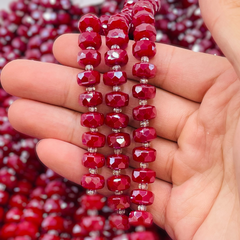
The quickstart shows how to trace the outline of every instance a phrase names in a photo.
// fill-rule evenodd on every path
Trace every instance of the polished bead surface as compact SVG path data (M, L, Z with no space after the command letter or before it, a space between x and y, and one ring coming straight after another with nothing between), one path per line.
M125 175L122 175L118 176L113 176L107 179L107 185L109 190L112 191L123 191L130 188L130 184L131 180L129 176Z
M92 190L97 190L103 188L105 184L104 177L98 174L86 174L82 176L81 184L84 188Z
M144 23L139 25L135 28L133 35L134 33L134 40L137 41L141 40L143 38L148 38L150 41L155 42L156 40L156 33L157 35L155 27L152 24Z
M154 24L154 18L153 14L152 14L147 11L143 10L141 11L140 11L133 16L133 18L132 23L135 28L139 25L143 23Z
M156 150L152 148L148 147L137 147L133 149L133 160L137 161L138 162L148 163L151 162L155 161L156 157Z
M104 115L102 113L94 112L88 112L81 115L81 125L89 128L96 128L102 126L104 123Z
M80 198L80 202L83 207L84 205L84 207L86 210L91 209L95 209L100 210L104 207L106 200L106 198L100 194L91 195L87 195L85 194Z
M126 50L120 49L114 49L112 50L108 50L105 54L105 62L107 66L112 67L116 65L123 66L127 64L128 60L128 55Z
M136 2L135 5L134 4L132 11L133 9L133 13L134 15L141 11L143 11L143 10L148 12L152 14L154 14L154 9L152 5L152 4L147 1L139 1L141 2Z
M139 128L133 131L133 137L135 142L143 143L145 142L149 142L153 140L157 137L156 130L152 127L141 127L143 128Z
M151 63L147 63L141 62L142 63L137 63L133 65L132 72L133 75L138 77L141 78L145 78L150 79L156 76L157 70L156 66L155 65Z
M109 218L109 222L110 226L114 229L123 230L127 230L131 227L130 226L128 222L128 217L126 215L112 214Z
M79 98L79 102L82 106L89 107L93 107L101 104L103 100L102 94L100 92L94 91L90 91L92 92L85 92L81 94L80 94Z
M103 81L105 85L112 86L121 85L127 82L127 76L126 72L120 71L109 71L103 74Z
M92 47L96 49L97 50L99 49L102 43L102 40L100 35L96 32L83 32L83 33L79 35L78 40L78 44L81 49L85 49L89 47Z
M88 146L86 147L96 148L100 148L104 146L105 144L106 139L105 135L102 134L98 132L86 132L82 134L82 141L83 145Z
M11 223L7 223L2 226L1 231L1 237L5 240L13 238L16 236L17 224L18 223L13 223L13 222Z
M16 232L16 236L28 236L32 239L36 239L38 231L38 229L36 225L31 222L27 221L23 221L18 224Z
M51 230L54 230L58 232L62 232L64 228L64 221L62 217L55 215L49 215L43 219L41 226L42 229L47 232Z
M87 28L91 27L92 28L94 32L100 32L101 28L101 24L100 21L96 15L90 13L88 14L87 14L81 17L81 18L79 22L78 27L80 31L80 32L84 32L88 29Z
M105 101L107 106L117 108L124 107L128 105L129 101L129 95L123 92L109 92L111 93L107 93L105 97Z
M127 47L129 40L128 33L127 35L125 31L121 30L123 29L116 28L109 31L106 37L106 43L107 47L111 49L111 46L116 45L118 45L121 49L125 49Z
M82 218L81 224L84 229L89 232L92 231L99 231L103 230L105 222L105 218L101 216L86 216Z
M132 51L134 56L138 59L141 59L141 57L148 56L146 57L151 58L155 56L156 52L156 46L154 42L147 40L139 40L141 41L136 41L133 45Z
M124 148L130 145L130 135L127 133L119 132L121 133L113 133L108 135L107 138L107 143L109 147L117 149L122 148Z
M133 118L138 121L149 120L154 119L156 116L156 110L155 106L149 105L140 105L140 106L133 108Z
M125 20L123 16L114 16L114 15L110 17L108 23L108 29L111 30L116 29L120 29L127 33L128 33L129 25L126 20Z
M136 189L137 190L133 190L130 195L131 196L130 198L132 203L140 205L151 205L154 201L154 194L150 191L146 190L142 190Z
M108 113L105 118L105 124L110 127L114 129L119 129L127 127L129 120L129 118L126 114L122 113L116 113L112 112L114 113Z
M85 71L78 73L77 78L77 82L80 86L84 86L87 87L95 85L100 83L100 73L97 71L91 70L93 71L89 70L91 71Z
M125 169L129 167L129 157L123 154L113 154L108 156L107 155L106 161L106 165L108 168L117 170L118 169Z
M156 173L156 172L148 168L145 169L139 168L135 169L134 169L132 173L132 179L134 182L143 183L153 183L155 181Z
M108 205L111 209L116 210L122 209L126 209L130 207L130 201L129 196L125 195L113 195L108 197Z
M86 152L88 153L84 153L82 159L83 165L88 168L99 168L103 167L105 163L105 159L104 155L103 155L99 153L92 153Z
M135 226L145 226L147 227L152 225L153 223L153 218L151 213L144 211L132 211L129 216L129 221L130 225Z
M85 49L87 50L82 50L78 53L77 60L78 64L82 67L85 67L87 65L93 65L91 66L96 67L100 64L101 60L101 55L97 50L89 49Z

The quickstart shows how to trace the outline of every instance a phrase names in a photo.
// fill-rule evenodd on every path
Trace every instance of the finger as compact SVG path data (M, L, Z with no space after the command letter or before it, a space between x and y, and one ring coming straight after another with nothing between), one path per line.
M29 100L20 99L14 102L9 109L9 120L14 128L18 131L34 137L42 139L45 138L55 138L75 145L86 149L86 147L82 145L81 134L89 129L81 126L80 123L81 114L70 110ZM173 142L160 138L156 138L152 143L152 147L158 150L157 160L152 163L152 167L157 171L158 177L166 181L171 182L171 175L173 158L177 148L177 144ZM131 144L128 148L124 149L127 155L131 156L133 148L136 146L133 140ZM103 148L98 150L105 155L110 154L114 151L108 147ZM103 126L98 130L106 135L111 132L110 131L109 127ZM132 128L129 127L124 130L132 136ZM135 161L131 161L132 167L137 167L138 165Z
M158 72L155 78L150 79L150 83L162 88L172 93L197 102L201 102L202 99L207 90L212 86L216 77L226 70L230 65L227 60L223 58L202 53L195 53L189 50L184 49L157 43L157 55L150 61L158 67ZM55 42L53 50L55 56L59 62L65 65L78 68L77 55L80 50L77 44L78 34L67 34L59 37ZM131 53L132 52L131 47L133 43L131 40L127 49L129 56L129 63L124 67L130 79L135 79L132 75L132 67L136 60ZM103 59L101 65L97 68L102 72L109 70L104 64ZM103 57L107 49L104 43L100 50Z
M46 139L40 141L37 146L37 153L41 161L48 167L64 177L78 184L80 184L81 179L83 175L88 172L86 168L82 166L81 160L83 155L85 151L77 146L59 140L51 139ZM155 195L155 200L153 205L149 206L147 210L153 214L154 222L161 227L164 228L165 222L165 212L166 206L170 196L171 190L171 184L165 182L158 179L154 183L150 185L150 189ZM107 168L103 168L100 172L106 179L112 175L111 171ZM101 193L109 195L110 193L105 186ZM125 173L131 177L131 169L127 169ZM137 187L132 183L131 189ZM48 160L51 159L51 161Z
M240 38L239 24L240 18L240 2L235 0L223 0L225 1L213 0L210 1L206 0L201 0L199 1L203 18L208 28L212 34L216 42L224 54L233 65L239 77L240 77L240 48L239 44Z
M23 98L31 99L56 105L66 107L75 111L86 112L86 108L79 106L77 99L78 99L79 94L86 90L82 87L78 86L76 82L76 76L79 70L74 68L61 66L55 64L35 62L33 61L20 60L11 62L4 70L2 76L4 88L11 94ZM157 112L157 118L151 121L151 126L155 127L159 136L176 142L186 121L191 114L198 109L199 104L180 97L157 88L156 97L148 103L156 106ZM124 109L124 112L130 116L132 115L132 109L138 105L137 99L131 97L131 89L134 84L134 81L129 81L122 88L123 91L129 93L130 97L130 102L128 107ZM97 90L103 93L110 92L111 88L101 84L97 86ZM99 111L105 113L112 111L113 110L103 104L99 106ZM138 127L139 123L135 121L131 120L130 125L134 127ZM21 69L28 69L28 71L22 71L22 74L18 74Z

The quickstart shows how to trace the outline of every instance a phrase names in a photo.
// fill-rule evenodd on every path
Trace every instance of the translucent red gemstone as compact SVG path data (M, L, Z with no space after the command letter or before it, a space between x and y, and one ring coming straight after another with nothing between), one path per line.
M83 33L79 35L78 42L79 47L82 49L87 49L85 48L91 47L95 48L97 50L99 49L102 43L101 36L96 32L83 32Z
M36 239L38 231L38 229L36 225L31 222L27 221L23 221L18 224L16 232L16 236L28 236L32 239Z
M107 143L109 147L117 149L119 148L123 148L129 146L130 144L130 135L127 133L119 132L121 133L113 133L108 135L107 138Z
M156 157L156 150L152 148L146 147L137 147L133 149L133 160L137 161L138 162L142 162L147 163L155 161Z
M106 165L108 168L115 169L125 169L129 167L129 157L123 154L114 154L107 156L106 161Z
M137 190L133 190L130 195L131 201L132 203L140 205L151 205L154 201L154 195L151 191L145 190L135 189Z
M133 7L133 13L134 15L141 11L143 11L143 10L152 13L150 14L154 14L154 12L155 12L153 7L152 4L147 1L139 1L141 2L136 2L134 6Z
M112 191L123 191L130 188L130 184L131 180L129 176L125 175L121 175L117 176L113 176L107 179L107 185L109 190Z
M30 209L24 209L22 217L22 221L23 220L29 221L33 223L37 226L40 226L43 219L42 214L43 216L43 211L37 209L33 209L29 208Z
M95 85L100 83L100 73L97 71L91 70L93 71L85 71L78 73L77 78L77 82L80 86L84 86L87 87Z
M82 134L82 141L83 145L84 145L91 148L100 148L104 146L105 144L106 139L105 135L102 134L98 132L86 132Z
M18 223L8 223L4 224L1 228L1 238L5 239L3 240L7 239L10 239L15 237L16 236L17 224Z
M147 227L152 225L153 223L153 218L151 213L144 211L132 211L129 216L129 221L130 225L135 226L145 226Z
M81 184L84 188L92 190L96 190L101 189L103 188L105 184L104 177L98 174L86 174L82 176Z
M85 92L81 94L80 94L79 98L79 102L82 106L89 107L93 107L101 104L103 100L102 94L100 92L94 91L90 91L92 92Z
M84 205L84 207L86 210L93 209L101 210L104 206L106 201L106 198L100 194L88 195L84 194L80 199L80 202L83 207Z
M109 92L111 93L107 93L105 97L105 101L107 106L117 108L124 107L128 105L129 101L129 95L123 92Z
M106 44L111 50L111 46L114 45L118 45L121 49L125 49L126 48L129 41L128 33L127 35L125 31L121 30L123 29L115 28L117 29L110 30L107 35L106 38Z
M145 142L149 142L153 140L157 137L156 130L152 127L141 127L143 128L139 128L133 131L133 137L135 142L143 143Z
M109 113L106 115L105 122L106 125L114 129L118 129L127 127L129 121L129 117L125 114L121 113L116 113L112 112L114 113Z
M82 114L81 119L81 125L87 127L92 128L96 128L102 126L104 123L104 115L102 113L94 112L89 112Z
M3 206L8 203L9 195L9 193L5 191L1 190L0 191L0 205Z
M108 205L111 209L116 210L122 209L126 209L130 207L130 201L129 196L125 195L113 195L108 197Z
M108 50L105 54L105 62L107 66L112 67L116 65L118 65L123 66L127 64L128 60L128 55L126 51L127 50L119 49L114 49L112 50Z
M136 41L133 45L132 51L134 56L138 59L141 59L141 57L146 56L149 58L151 58L155 56L156 52L156 46L154 42L147 40L139 40L141 41Z
M103 80L105 85L112 86L121 85L127 82L127 76L126 72L120 71L110 71L103 74Z
M112 214L109 218L109 222L110 226L114 229L121 230L127 230L131 227L130 226L128 222L128 217L126 215Z
M82 161L83 165L87 168L99 168L103 167L105 163L105 159L104 155L103 155L99 153L93 153L87 152L83 154Z
M99 231L103 230L105 222L105 218L101 216L86 216L82 218L81 224L84 229L88 232L95 231Z
M157 69L155 65L151 63L147 63L141 62L142 63L138 63L134 64L134 65L132 69L132 73L135 77L136 76L140 78L145 78L149 79L155 77L157 72Z
M18 223L19 221L20 223L21 217L23 213L22 209L20 209L16 207L10 209L6 212L4 221L7 223L14 222Z
M91 27L92 28L94 32L100 32L101 28L101 24L99 19L98 18L98 17L93 14L87 14L83 16L82 16L80 20L78 25L80 32L85 32L88 27Z
M143 169L141 168L136 168L138 169L134 169L132 173L132 179L134 182L143 183L153 183L155 181L156 173L156 172L148 168Z
M82 50L78 53L77 60L78 64L82 67L85 67L87 65L93 65L91 66L96 67L100 64L101 60L101 55L97 50L89 49L85 49L87 50Z
M129 25L123 16L114 16L114 15L110 17L108 23L108 30L118 29L122 29L124 32L128 33Z
M141 11L140 11L133 16L132 23L135 28L139 25L143 23L154 24L154 15L148 12L148 11L143 10Z
M135 29L133 35L134 33L134 40L137 41L141 40L143 38L148 38L150 41L155 42L156 40L156 29L152 24L145 23L138 25Z
M155 106L149 105L141 105L139 106L134 108L133 111L133 118L138 121L148 120L153 119L156 117L156 110Z

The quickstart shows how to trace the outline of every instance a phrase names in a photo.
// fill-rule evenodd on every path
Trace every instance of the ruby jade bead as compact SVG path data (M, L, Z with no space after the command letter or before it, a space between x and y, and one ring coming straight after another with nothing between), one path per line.
M93 29L93 31L99 33L101 29L101 24L99 18L93 14L87 14L83 16L82 16L79 22L78 27L80 31L80 32L84 32L88 30L86 29L89 28L89 27Z
M105 218L101 216L86 216L82 218L81 224L84 229L88 232L95 231L99 231L103 230L105 223Z
M105 62L107 66L112 67L116 65L123 66L127 64L128 60L128 55L126 51L127 50L119 49L115 49L111 50L108 50L105 54Z
M108 21L108 30L118 29L122 29L123 31L127 33L129 28L129 24L128 23L124 18L123 16L116 16L114 15L110 17Z
M129 196L125 195L113 195L108 197L108 206L112 209L114 210L125 209L129 208L130 206Z
M153 223L153 218L151 213L144 211L132 211L129 216L129 221L130 225L135 226L145 226L147 227L152 225Z
M105 101L107 106L117 108L124 107L128 105L129 101L129 95L123 92L110 92L105 95Z
M103 80L104 84L108 86L112 86L121 85L127 82L127 76L126 72L120 71L110 71L103 74Z
M77 82L80 86L84 86L87 87L95 85L100 83L100 73L97 71L92 70L88 71L85 71L78 73L77 78Z
M152 148L148 147L137 147L133 149L133 160L138 162L149 163L155 161L156 157L156 150Z
M100 35L96 32L83 32L83 33L79 35L78 40L78 44L81 49L87 49L88 47L92 47L97 50L99 49L102 43L102 40Z
M105 183L104 177L98 174L87 174L83 175L83 176L81 180L81 184L84 188L92 190L96 190L101 189L104 187Z
M101 104L103 100L102 95L100 92L94 91L90 91L92 92L85 92L81 94L80 94L79 98L79 102L82 106L89 107L94 107Z
M77 60L78 64L82 67L85 67L87 65L93 65L91 66L96 67L100 64L101 60L101 55L97 50L91 49L85 49L87 50L82 50L78 53Z
M134 141L140 143L144 143L149 142L153 140L157 137L156 130L152 127L143 127L139 128L133 131L133 135Z
M99 168L103 167L105 163L105 159L104 155L103 155L99 153L93 153L87 152L83 154L82 161L83 165L87 168Z
M132 175L132 179L134 182L141 183L153 183L155 181L156 173L156 172L148 168L142 169L143 168L138 168L134 170L133 169Z
M84 205L84 207L86 210L93 209L101 210L104 206L106 201L106 198L100 194L88 195L84 194L80 199L80 202L83 207Z
M118 176L111 176L111 177L107 179L107 185L109 190L114 192L117 191L122 191L126 190L130 188L130 184L131 180L129 176L125 175L120 175Z
M140 62L142 63L138 63L134 64L133 69L132 67L132 72L134 76L136 76L140 78L145 78L150 79L156 76L157 70L156 66L154 64L150 63Z
M155 13L153 6L149 1L138 1L140 2L136 2L135 5L134 4L132 11L133 9L133 13L134 15L141 11L144 11L142 10L149 12L153 14Z
M149 120L154 119L156 116L156 110L155 106L149 105L140 105L140 106L133 108L133 118L138 121Z
M131 227L130 226L128 222L128 216L125 215L113 214L109 216L109 222L110 226L114 229L121 230L127 230Z
M129 121L129 117L126 114L122 113L116 113L112 112L114 113L109 113L106 115L105 122L106 125L114 129L119 129L127 127Z
M133 35L134 33L134 40L137 41L141 40L143 38L148 38L150 41L155 42L156 40L156 30L154 26L150 24L146 23L143 23L139 25L135 28Z
M82 141L83 145L84 145L91 148L100 148L104 146L106 141L106 139L105 135L102 134L98 132L86 132L82 134Z
M130 144L130 135L127 133L119 132L121 133L113 133L108 135L107 138L107 143L109 147L116 149L128 147Z
M143 23L154 24L155 21L154 16L154 15L144 10L140 11L134 15L132 20L132 24L134 27L135 28L139 25Z
M153 204L154 200L154 194L150 191L146 190L142 190L138 189L137 190L133 190L130 195L131 196L130 199L131 197L131 202L138 205L149 205Z
M106 37L106 43L107 47L111 49L112 46L114 45L118 45L121 49L125 49L127 47L129 40L128 34L121 29L117 28L109 31Z
M108 156L107 155L106 161L106 165L108 168L117 170L120 169L125 169L129 167L129 157L123 154L113 154Z
M81 120L81 125L89 128L96 128L102 126L104 123L104 115L102 113L94 112L88 112L83 114L82 113Z
M147 40L139 40L141 41L136 41L133 45L132 51L135 58L136 57L137 59L141 59L141 57L148 56L146 57L151 58L155 56L156 52L156 46L154 42Z

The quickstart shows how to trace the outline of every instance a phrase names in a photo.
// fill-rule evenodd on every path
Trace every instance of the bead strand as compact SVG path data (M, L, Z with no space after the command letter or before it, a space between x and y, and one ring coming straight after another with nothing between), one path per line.
M104 187L105 183L104 177L98 174L98 169L104 166L105 162L105 156L97 152L97 148L102 148L105 144L105 136L98 132L98 128L104 124L104 114L97 112L97 106L102 103L102 93L95 91L95 85L100 83L100 72L92 70L99 65L101 60L101 54L97 51L100 47L102 42L99 34L101 27L99 19L94 14L87 14L82 17L79 22L79 29L81 33L78 40L79 47L82 49L78 54L78 60L79 65L85 68L85 71L81 72L77 75L77 81L80 86L86 87L86 91L79 96L79 103L88 108L89 111L81 115L81 125L90 128L90 131L83 133L82 138L83 144L88 147L88 152L84 153L82 160L84 166L89 169L89 173L82 176L81 185L88 190L86 190L86 194L81 197L80 201L86 208L88 216L84 216L81 220L81 224L91 237L95 237L99 236L104 227L105 220L103 216L98 216L98 210L102 209L105 202L105 198L96 192L98 189L102 189Z
M129 216L129 221L130 225L138 227L143 226L140 230L141 232L146 227L152 226L153 218L151 213L147 212L147 206L153 204L154 198L154 194L148 190L148 184L155 182L156 172L148 168L148 164L156 159L156 150L150 147L150 142L157 137L155 128L149 126L149 120L150 120L156 117L156 108L153 106L148 104L148 100L154 98L156 93L156 88L148 83L148 80L156 75L157 68L152 64L148 60L155 56L156 52L156 47L154 42L156 39L156 31L154 25L154 14L160 9L160 1L156 0L140 0L135 5L133 9L133 19L132 23L134 30L133 34L135 42L132 47L132 51L135 58L141 61L135 64L132 69L133 75L140 78L140 83L133 86L132 92L133 96L139 100L139 105L133 109L133 118L138 121L140 121L140 128L134 130L133 135L134 141L143 145L133 149L133 160L139 162L140 167L132 171L132 180L139 184L138 189L133 190L130 195L131 202L138 205L137 211L132 211Z

